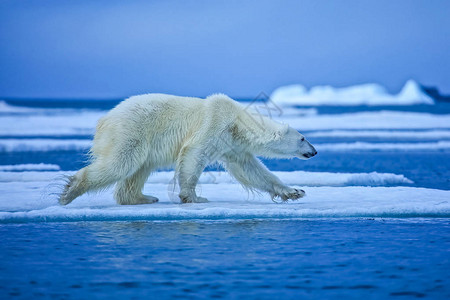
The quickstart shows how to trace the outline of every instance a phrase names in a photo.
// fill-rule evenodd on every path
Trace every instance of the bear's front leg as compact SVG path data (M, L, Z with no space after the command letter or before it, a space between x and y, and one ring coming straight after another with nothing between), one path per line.
M178 160L177 164L177 168L180 190L179 196L182 203L204 203L209 202L206 198L200 197L196 195L195 189L199 178L202 172L206 165L205 159L200 150L195 148L193 149L183 149Z
M225 156L225 163L228 170L243 186L253 188L267 192L271 195L272 199L279 197L284 201L290 199L295 200L304 196L305 192L300 189L291 188L285 185L274 175L255 157L249 153L240 153L238 154L231 152Z
M204 203L209 202L206 198L197 196L196 193L195 188L198 181L198 176L196 180L192 178L186 180L183 182L181 182L183 176L180 176L180 191L179 196L182 203ZM194 183L195 180L195 185Z

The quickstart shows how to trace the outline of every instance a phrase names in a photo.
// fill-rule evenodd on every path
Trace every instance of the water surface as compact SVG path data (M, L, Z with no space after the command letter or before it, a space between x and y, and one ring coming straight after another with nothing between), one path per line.
M66 223L0 224L2 259L0 263L0 272L9 276L0 276L0 296L4 299L9 297L33 299L46 298L65 299L110 298L135 299L144 297L209 298L243 298L260 299L281 298L299 299L298 297L321 299L332 297L382 299L386 298L401 299L413 297L435 299L448 299L450 295L448 271L450 267L450 222L445 219L420 219L416 220L382 219L323 219L319 220L261 221L234 221L144 222L86 222Z

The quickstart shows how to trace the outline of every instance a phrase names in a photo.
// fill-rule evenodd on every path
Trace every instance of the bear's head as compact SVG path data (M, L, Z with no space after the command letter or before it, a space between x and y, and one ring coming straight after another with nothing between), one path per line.
M296 130L286 125L285 125L283 129L276 131L275 138L264 145L267 151L266 156L272 157L283 158L291 158L296 157L305 160L310 158L316 155L317 153L316 149L305 139L305 137Z
M285 124L282 124L252 109L245 109L241 108L229 129L233 140L244 150L259 156L270 158L293 158L295 157L306 160L316 155L317 151L305 138L305 137L296 130Z

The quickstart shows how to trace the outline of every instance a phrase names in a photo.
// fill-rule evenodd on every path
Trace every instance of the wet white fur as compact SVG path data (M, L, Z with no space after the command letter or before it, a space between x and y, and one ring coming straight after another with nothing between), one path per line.
M87 192L102 189L117 182L114 196L119 204L139 204L156 202L158 198L142 195L142 188L150 173L160 168L175 166L178 182L180 186L180 198L182 202L206 202L207 200L196 195L195 188L199 177L206 165L219 161L245 188L268 192L273 198L296 199L304 195L303 191L287 187L262 164L255 156L262 156L272 158L289 158L294 157L305 158L302 154L315 152L314 148L295 130L286 125L277 123L246 108L223 94L212 95L205 99L175 96L162 94L148 94L131 97L119 104L105 116L99 120L91 151L91 164L80 170L70 178L59 200L61 204L68 204L77 197Z

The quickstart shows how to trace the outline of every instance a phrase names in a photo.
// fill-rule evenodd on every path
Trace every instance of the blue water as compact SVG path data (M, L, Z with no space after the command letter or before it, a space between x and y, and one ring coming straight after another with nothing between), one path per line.
M450 223L447 219L425 220L374 220L370 219L340 220L321 220L188 222L88 222L68 223L12 224L0 226L2 260L0 264L0 296L29 299L46 297L56 299L78 299L111 298L115 299L162 298L200 298L299 299L303 298L320 299L343 297L347 299L383 299L387 298L398 299L413 298L446 299L450 298L450 280L448 271L450 267Z
M353 299L404 299L415 298L450 299L450 223L449 219L354 219L219 221L26 223L22 224L0 224L0 299L73 299L204 298L297 299L301 298L320 299L332 298ZM450 151L422 151L377 151L325 152L308 161L292 160L263 160L271 170L297 170L331 172L384 172L402 174L415 182L411 186L450 190ZM46 163L59 165L62 170L77 170L85 165L86 157L83 151L56 151L50 152L0 153L0 164ZM435 106L387 107L321 107L318 112L334 114L382 109L427 112L435 114L450 113L450 104L441 103ZM11 104L38 107L62 107L76 109L109 109L119 101L83 101L61 102L12 101ZM309 138L312 143L353 142L347 138ZM377 142L381 140L357 138L358 141ZM90 139L90 136L74 136L74 138Z

